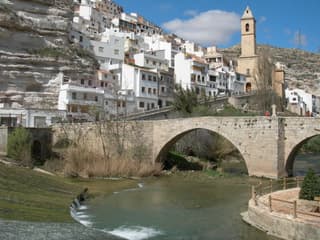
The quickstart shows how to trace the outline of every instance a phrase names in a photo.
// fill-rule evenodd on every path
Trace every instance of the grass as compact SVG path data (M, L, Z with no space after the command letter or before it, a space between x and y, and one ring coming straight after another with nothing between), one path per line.
M106 195L120 189L131 188L137 183L132 180L113 181L109 180L71 179L55 176L51 176L36 172L30 169L8 166L0 164L0 218L10 220L32 221L49 222L72 222L69 212L69 207L73 199L85 188L89 188L89 192L90 196Z

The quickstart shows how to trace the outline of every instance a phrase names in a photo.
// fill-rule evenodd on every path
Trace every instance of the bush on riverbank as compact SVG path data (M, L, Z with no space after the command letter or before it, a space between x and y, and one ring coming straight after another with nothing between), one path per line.
M320 195L320 179L315 173L312 169L309 169L308 173L307 173L302 184L299 196L300 199L310 200L314 200L314 197L319 197Z
M166 170L170 170L175 167L176 168L179 170L185 171L188 170L197 170L199 171L203 169L203 166L197 162L191 162L187 160L184 156L176 152L170 151L167 156L165 161L164 162L164 169Z
M17 160L23 165L27 166L31 166L32 164L31 149L31 137L29 131L24 128L22 128L18 127L20 128L15 128L13 132L9 135L8 140L7 150L8 154L9 157L15 160Z

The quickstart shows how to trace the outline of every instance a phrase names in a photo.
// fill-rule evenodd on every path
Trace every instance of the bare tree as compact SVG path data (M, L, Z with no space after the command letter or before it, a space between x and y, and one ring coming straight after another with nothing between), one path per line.
M267 49L263 48L260 52L257 64L253 74L254 80L256 87L256 96L255 101L259 110L264 111L262 112L270 111L272 104L278 104L278 98L273 88L273 81L274 65L272 61L271 55Z

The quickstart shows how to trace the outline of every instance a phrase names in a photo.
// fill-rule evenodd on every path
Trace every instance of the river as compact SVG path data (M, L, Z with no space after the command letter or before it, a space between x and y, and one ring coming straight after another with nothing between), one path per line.
M141 240L145 239L156 240L168 239L173 240L210 240L214 239L235 240L241 239L246 240L265 240L276 239L244 223L241 218L240 213L247 210L247 203L250 196L250 186L261 180L238 174L225 174L221 175L210 172L181 172L173 175L157 178L143 179L135 188L117 192L105 198L98 198L91 200L86 208L79 213L79 217L85 224L130 240ZM295 166L295 172L301 175L303 171L314 163L320 168L320 164L316 161L316 156L301 157Z

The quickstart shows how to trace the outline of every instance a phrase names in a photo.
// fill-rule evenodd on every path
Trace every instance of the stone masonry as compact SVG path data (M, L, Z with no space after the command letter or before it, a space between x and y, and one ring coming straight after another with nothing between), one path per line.
M176 119L156 120L130 122L125 123L135 123L143 134L143 140L152 161L157 162L163 161L171 146L180 138L187 133L197 129L205 129L221 135L231 142L239 151L243 157L250 176L254 176L272 178L280 178L291 174L295 155L302 144L312 137L320 134L320 118L282 117L257 117L203 117ZM55 139L61 132L58 125L54 130ZM82 127L90 129L94 129L94 124L87 123ZM94 135L94 131L89 131L87 136ZM93 140L98 138L93 136Z

